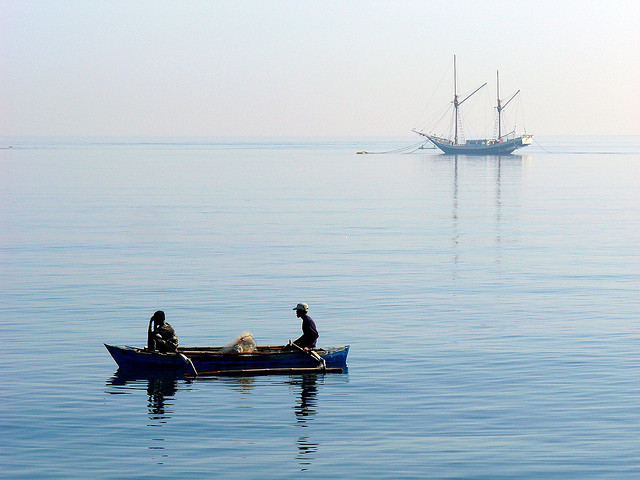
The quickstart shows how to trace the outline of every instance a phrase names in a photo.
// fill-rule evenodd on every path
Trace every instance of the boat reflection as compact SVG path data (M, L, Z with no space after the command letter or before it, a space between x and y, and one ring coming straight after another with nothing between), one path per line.
M300 386L300 396L299 401L295 406L295 415L299 424L304 427L309 417L316 414L317 396L318 389L317 384L318 377L315 373L311 375L303 375L295 379L291 379L288 383L293 386Z
M156 374L152 372L140 373L120 369L106 382L108 394L134 394L146 391L146 403L149 427L157 427L168 423L176 413L176 408L181 402L176 401L179 395L221 386L238 393L245 398L237 406L242 410L243 420L251 424L251 418L245 415L264 410L265 406L263 399L269 399L270 395L264 396L265 387L271 390L274 386L289 387L289 394L295 396L292 408L294 415L293 423L297 432L293 439L296 451L295 458L301 471L307 471L316 459L320 446L313 438L313 429L309 428L319 409L318 395L327 380L327 376L322 374L306 374L285 376L257 377L206 377L186 378L182 376L169 376ZM165 438L159 433L164 430L155 430L149 450L163 450L154 460L162 462L167 455ZM219 431L230 431L225 428L224 422L238 422L238 417L217 417ZM205 398L220 399L222 394L228 403L232 401L219 388L211 389L211 398L208 394ZM348 375L331 375L331 382L348 382ZM202 410L209 412L216 404L209 403L201 405ZM282 415L283 410L277 408L272 410L274 416L278 417ZM192 410L198 410L192 403L188 406ZM273 421L282 422L283 418L278 418Z
M177 379L149 379L147 389L149 415L152 420L164 421L166 417L166 413L165 409L166 405L166 397L174 397L177 390Z
M311 375L303 375L299 377L291 379L288 383L293 386L300 388L299 399L294 408L295 416L297 420L297 425L301 428L307 428L309 419L310 421L316 413L318 388L317 384L319 375L313 374ZM311 440L311 436L307 433L299 436L296 442L298 452L296 459L299 463L301 471L306 471L313 462L318 451L319 444Z
M178 384L180 377L173 375L162 375L151 372L143 375L142 374L119 369L107 382L107 386L120 387L124 387L128 386L137 389L146 384L146 390L148 399L147 404L149 419L157 423L166 423L166 420L171 417L172 410L167 411L167 405L171 406L178 390ZM119 390L108 393L123 393Z

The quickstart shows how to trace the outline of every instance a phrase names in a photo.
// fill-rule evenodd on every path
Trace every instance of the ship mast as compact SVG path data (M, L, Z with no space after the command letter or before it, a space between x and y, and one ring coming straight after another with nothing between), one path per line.
M496 72L497 76L497 80L496 84L497 88L497 97L496 95L497 101L498 123L498 134L497 139L501 139L501 113L502 109L500 97L499 86L499 71L497 70Z
M499 82L499 71L497 71L497 101L498 123L498 134L497 139L501 139L501 115L502 111L515 97L520 91L519 89L503 106L500 99Z
M475 90L461 101L458 100L457 87L457 78L456 59L456 55L454 55L454 97L453 101L455 113L455 127L454 144L458 145L458 130L459 110L459 106L487 84L486 82Z
M455 111L455 130L454 143L458 145L458 111L459 105L457 91L457 78L456 59L456 55L454 55L454 98L453 102Z

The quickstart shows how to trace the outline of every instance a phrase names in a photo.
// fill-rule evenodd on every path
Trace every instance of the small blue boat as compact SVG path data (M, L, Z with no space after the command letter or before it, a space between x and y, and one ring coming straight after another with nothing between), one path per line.
M138 370L166 371L168 373L181 373L188 376L207 375L258 375L312 373L342 373L346 371L346 361L350 345L340 347L318 348L308 351L300 349L284 350L282 346L258 346L254 352L248 353L223 352L223 347L179 347L176 353L161 353L143 348L114 346L105 344L105 346L120 368L131 371Z

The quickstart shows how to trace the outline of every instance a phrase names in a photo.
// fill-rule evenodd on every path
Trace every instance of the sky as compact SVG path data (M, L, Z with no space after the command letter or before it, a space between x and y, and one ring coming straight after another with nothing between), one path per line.
M451 64L456 54L461 93L469 93L486 80L488 93L495 96L495 71L500 70L501 90L505 96L520 89L518 100L527 133L538 135L640 135L640 4L637 0L385 1L224 0L216 1L66 1L0 0L0 136L59 136L330 137L410 136L426 113L440 111L452 101Z

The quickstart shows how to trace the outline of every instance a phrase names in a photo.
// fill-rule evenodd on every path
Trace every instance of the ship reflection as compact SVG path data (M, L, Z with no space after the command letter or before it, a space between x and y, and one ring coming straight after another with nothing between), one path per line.
M529 161L529 156L513 155L489 156L451 155L442 155L441 157L451 162L452 166L452 203L451 218L452 232L451 239L453 255L453 280L459 278L458 267L460 260L461 239L460 232L461 227L460 204L467 207L470 200L466 191L460 187L460 170L472 170L480 166L485 166L494 170L495 192L495 263L499 265L502 261L503 235L502 229L503 217L503 185L505 173L509 176L509 180L513 180L514 175L522 175L523 166Z

